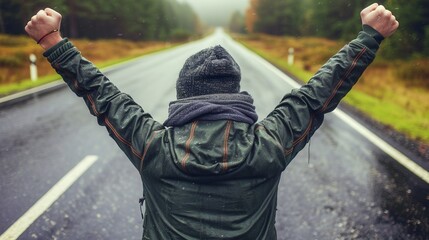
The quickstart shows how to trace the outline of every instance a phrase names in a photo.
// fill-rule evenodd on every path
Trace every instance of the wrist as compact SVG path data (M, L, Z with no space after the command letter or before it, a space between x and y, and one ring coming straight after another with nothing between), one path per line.
M50 48L54 46L62 40L62 38L59 33L60 32L55 32L53 33L48 35L43 38L44 39L38 40L40 41L39 44L44 50L48 50Z
M374 28L367 24L363 24L362 27L364 32L365 32L375 39L378 43L378 44L382 44L381 43L384 39L383 35L382 35L376 30Z
M63 38L60 42L50 48L43 53L43 56L47 58L48 61L52 63L54 61L63 54L71 48L73 48L74 47L72 43L67 39L69 38Z

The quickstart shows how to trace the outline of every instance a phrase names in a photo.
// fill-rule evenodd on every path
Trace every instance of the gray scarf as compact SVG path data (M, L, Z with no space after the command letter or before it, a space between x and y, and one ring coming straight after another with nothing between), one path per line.
M169 115L167 119L164 123L164 126L180 126L191 122L195 120L205 120L209 121L224 120L229 120L251 124L254 124L258 119L253 102L253 98L246 92L240 92L242 93L230 94L212 94L180 99L176 101L171 102L169 106Z

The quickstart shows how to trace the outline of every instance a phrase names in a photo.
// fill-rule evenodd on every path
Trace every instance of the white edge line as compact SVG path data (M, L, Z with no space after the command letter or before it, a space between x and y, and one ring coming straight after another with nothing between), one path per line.
M351 127L387 154L414 174L420 178L424 181L429 184L429 172L424 169L424 168L417 164L399 151L373 133L344 112L338 109L334 109L333 113ZM302 86L286 75L267 61L255 53L250 51L242 45L236 42L237 41L229 40L243 49L247 50L250 53L256 57L265 67L269 69L277 75L284 81L292 86L292 87L297 88Z
M64 176L47 192L28 210L0 236L0 240L10 240L17 239L28 227L50 207L70 186L92 166L98 158L98 156L90 155L83 159L71 170Z
M62 80L58 79L59 80L55 80L52 82L48 83L32 88L16 93L2 97L0 99L0 104L3 103L8 102L15 99L29 95L37 93L46 89L52 88L58 86L65 84Z
M399 163L426 182L429 183L429 172L423 168L407 157L399 151L383 140L352 118L344 112L338 109L337 109L332 112L349 125L375 145L389 155Z

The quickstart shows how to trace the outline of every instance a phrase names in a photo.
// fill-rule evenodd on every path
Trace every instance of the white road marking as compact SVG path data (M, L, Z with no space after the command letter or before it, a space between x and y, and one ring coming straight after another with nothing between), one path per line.
M13 94L0 98L0 105L6 102L7 102L23 97L43 91L48 89L57 87L65 84L62 80L59 80L52 82L36 87Z
M335 109L333 113L351 127L395 160L424 181L429 184L429 172L422 167L417 164L399 151L373 133L344 112L339 109ZM237 46L246 52L254 56L260 63L262 65L274 73L284 81L290 85L294 88L299 88L301 85L288 76L261 57L255 53L250 51L242 45L231 39L228 39L231 43Z
M428 184L429 182L429 172L423 168L407 157L399 151L377 136L369 130L348 115L342 111L337 109L332 112L349 125L375 145L389 155L398 162L410 171L419 177Z
M98 158L98 156L94 156L90 155L81 160L81 161L61 179L45 194L25 213L12 225L0 236L0 240L13 240L18 238L28 227L50 207L69 187L93 165Z

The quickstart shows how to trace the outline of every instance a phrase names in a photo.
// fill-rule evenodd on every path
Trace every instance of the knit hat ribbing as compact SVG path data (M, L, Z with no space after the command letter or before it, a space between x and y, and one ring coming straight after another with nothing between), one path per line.
M176 83L177 99L185 98L209 94L228 93L239 93L240 89L240 85L241 75L239 66L228 52L222 47L220 45L205 49L193 55L187 59L179 75L179 77Z

